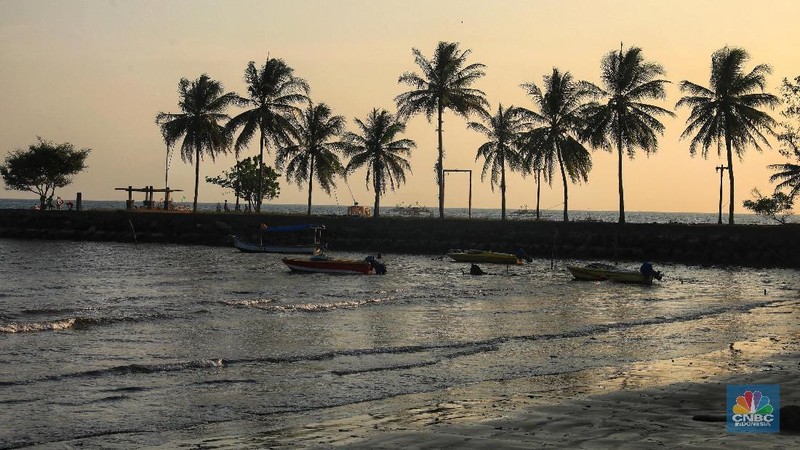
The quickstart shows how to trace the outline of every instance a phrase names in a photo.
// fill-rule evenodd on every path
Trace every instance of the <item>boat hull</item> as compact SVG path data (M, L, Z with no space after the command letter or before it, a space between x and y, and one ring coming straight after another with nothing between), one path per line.
M651 284L654 278L654 274L645 275L636 271L602 268L598 268L579 266L567 266L567 268L576 280L589 281L602 281L609 280L622 283L645 284Z
M478 263L509 264L521 264L521 260L512 254L487 251L471 250L466 251L452 251L447 253L447 256L457 262Z
M319 247L312 245L301 245L297 246L283 245L260 245L256 243L249 242L242 240L235 236L233 236L234 246L242 252L249 253L267 253L290 254L309 254L311 255L320 253Z
M371 265L366 261L335 259L321 259L317 260L313 259L283 258L283 262L292 272L326 273L339 274L369 274L372 269Z

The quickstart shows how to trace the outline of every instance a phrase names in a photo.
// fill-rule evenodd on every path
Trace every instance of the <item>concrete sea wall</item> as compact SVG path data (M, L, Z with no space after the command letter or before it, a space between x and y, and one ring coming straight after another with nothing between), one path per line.
M474 248L498 251L511 251L521 246L533 257L564 259L649 261L658 262L800 268L800 225L746 226L666 224L625 224L589 222L547 222L480 220L473 219L387 218L369 219L340 216L313 216L204 213L196 214L147 211L58 211L0 210L0 238L118 241L137 242L222 246L231 246L231 233L256 238L262 223L273 226L320 222L326 226L325 238L331 250L364 252L409 253L442 255L450 248ZM297 239L307 240L308 234Z

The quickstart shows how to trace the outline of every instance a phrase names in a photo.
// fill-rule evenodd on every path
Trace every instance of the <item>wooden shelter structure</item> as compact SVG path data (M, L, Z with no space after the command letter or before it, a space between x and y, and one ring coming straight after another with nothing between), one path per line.
M156 209L156 204L154 200L154 192L165 193L164 198L163 209L169 210L171 202L170 197L170 192L182 192L182 189L171 189L168 187L162 189L151 186L146 186L143 188L134 188L131 186L126 187L121 187L115 188L115 190L122 191L127 191L128 195L126 202L126 209L133 209L134 207L133 192L145 192L145 199L143 202L143 207L149 209Z

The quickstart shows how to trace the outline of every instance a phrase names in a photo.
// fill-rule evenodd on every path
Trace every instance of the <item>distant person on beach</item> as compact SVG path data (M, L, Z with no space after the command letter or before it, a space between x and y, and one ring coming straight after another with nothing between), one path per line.
M67 203L66 201L66 205L69 211L73 210L74 204L72 201L68 201Z
M47 198L47 202L46 209L50 210L55 208L54 207L53 199L52 195Z
M223 207L225 212L228 212L230 210L228 205L227 198L226 200L225 198Z
M64 202L60 196L58 196L56 202L56 206L59 211L62 207Z

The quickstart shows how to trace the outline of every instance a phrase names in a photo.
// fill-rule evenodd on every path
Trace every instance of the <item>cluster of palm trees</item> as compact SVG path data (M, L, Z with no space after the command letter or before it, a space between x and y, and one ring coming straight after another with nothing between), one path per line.
M212 157L233 147L236 155L259 133L259 161L271 145L276 151L276 167L286 171L286 177L300 185L308 183L308 214L311 210L313 180L329 194L337 175L348 175L366 166L366 183L375 193L374 215L379 215L380 195L405 183L405 171L412 171L407 158L415 145L412 140L398 138L411 116L424 114L430 123L435 118L439 155L435 166L440 218L444 216L444 168L443 115L447 110L465 118L477 116L481 121L468 121L467 127L485 135L488 140L477 148L476 160L484 158L482 178L490 174L491 188L500 183L502 220L506 220L506 169L537 175L537 186L542 175L551 185L557 170L563 185L564 221L568 220L568 182L587 181L592 165L590 149L616 150L618 158L619 222L625 223L623 176L623 155L633 158L638 148L648 154L658 151L658 139L665 127L658 118L675 114L670 110L650 102L667 97L664 67L645 59L639 47L609 51L601 60L601 86L575 79L570 73L555 68L543 78L541 86L533 82L521 84L532 101L534 108L499 105L495 114L490 114L486 94L472 86L484 75L484 64L467 62L470 50L461 50L458 43L440 42L429 60L416 48L411 50L421 73L404 72L397 81L412 87L395 98L397 113L373 109L364 122L356 118L357 133L345 131L346 119L335 115L325 103L315 104L308 98L309 86L281 59L268 59L260 69L251 61L245 71L249 97L224 92L221 84L204 75L194 81L180 80L179 89L181 114L159 113L156 119L169 150L182 138L181 153L184 160L196 162L195 211L200 160L204 154ZM730 187L729 224L734 224L734 151L741 159L747 147L770 146L767 137L774 134L775 119L761 109L779 104L776 96L765 92L765 77L771 69L763 63L746 72L747 52L739 48L725 47L713 53L709 87L683 80L679 87L684 94L675 107L688 106L691 111L682 138L691 138L690 151L693 156L699 149L704 158L715 145L719 154L726 149ZM223 113L228 106L241 106L247 110L232 118ZM350 157L346 166L340 159L339 154Z
M281 59L268 58L260 69L251 60L245 70L248 96L244 97L232 92L225 92L221 83L204 74L193 81L184 78L179 81L179 113L158 112L156 119L169 152L180 141L181 159L195 165L195 180L193 210L197 210L200 162L205 154L213 160L218 154L226 153L232 148L237 158L257 134L259 141L258 165L263 173L264 152L274 147L276 167L286 173L287 180L292 180L299 184L308 183L308 212L310 216L314 180L327 194L335 185L335 177L353 172L363 166L367 167L367 182L372 178L377 216L380 195L386 192L387 183L392 190L405 180L404 170L411 170L407 157L414 146L413 141L394 138L405 130L405 124L386 111L374 109L365 122L355 120L362 134L344 131L346 119L337 115L324 103L314 104L308 96L309 88L307 81L294 75L293 70ZM260 174L255 209L260 212L264 193L263 174ZM245 110L232 118L224 112L232 105ZM339 158L339 153L349 156L350 162L345 166Z

